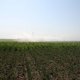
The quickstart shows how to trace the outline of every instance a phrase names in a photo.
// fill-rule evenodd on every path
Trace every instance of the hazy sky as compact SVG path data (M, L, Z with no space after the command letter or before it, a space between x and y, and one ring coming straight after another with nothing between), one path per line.
M38 39L42 40L44 39L45 40L80 40L80 0L0 0L0 38L21 38L25 39L40 40Z

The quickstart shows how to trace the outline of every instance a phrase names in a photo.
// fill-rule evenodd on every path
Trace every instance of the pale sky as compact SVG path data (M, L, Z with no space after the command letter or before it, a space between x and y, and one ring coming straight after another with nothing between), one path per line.
M80 0L0 0L0 39L19 39L36 40L57 40L68 41L66 40L75 41L80 41Z

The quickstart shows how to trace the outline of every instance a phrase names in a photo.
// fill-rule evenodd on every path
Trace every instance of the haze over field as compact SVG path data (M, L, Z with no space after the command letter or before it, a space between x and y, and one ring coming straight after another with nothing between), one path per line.
M18 39L30 41L80 41L80 0L0 0L0 39Z

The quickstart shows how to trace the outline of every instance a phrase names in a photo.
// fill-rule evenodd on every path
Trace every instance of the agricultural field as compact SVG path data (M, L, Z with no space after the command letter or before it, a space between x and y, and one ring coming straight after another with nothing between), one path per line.
M15 41L7 42L2 42L1 40L0 45L0 80L80 80L80 42L13 42Z

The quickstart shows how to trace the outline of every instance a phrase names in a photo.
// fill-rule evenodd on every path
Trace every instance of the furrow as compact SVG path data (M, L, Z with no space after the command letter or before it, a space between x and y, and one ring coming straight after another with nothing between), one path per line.
M41 76L36 66L36 63L32 56L29 54L27 56L28 65L30 70L31 80L42 80Z

